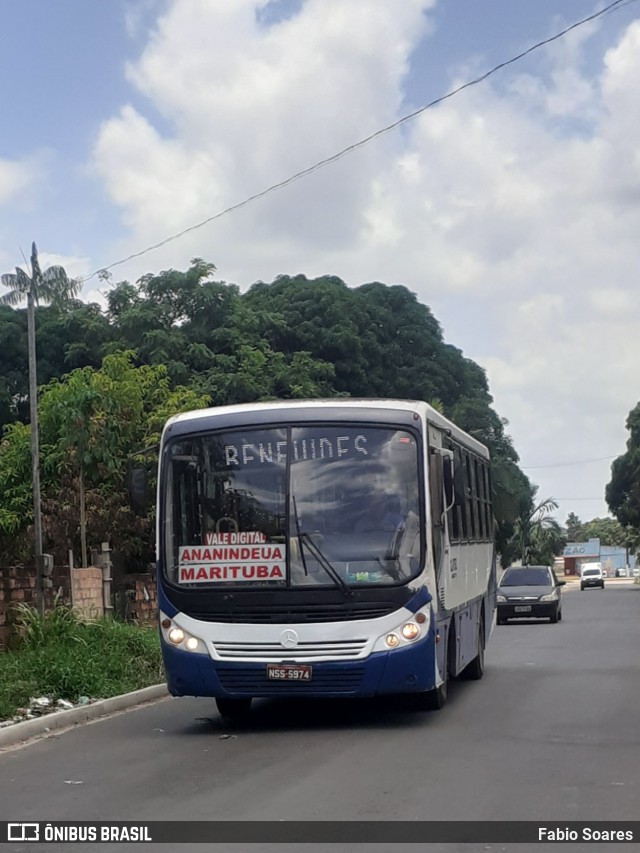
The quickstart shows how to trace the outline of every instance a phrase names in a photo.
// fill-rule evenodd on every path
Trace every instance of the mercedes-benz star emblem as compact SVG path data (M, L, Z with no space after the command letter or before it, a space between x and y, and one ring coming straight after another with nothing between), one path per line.
M292 648L298 645L298 636L296 632L291 629L287 629L282 632L280 636L280 641L281 645L285 648Z

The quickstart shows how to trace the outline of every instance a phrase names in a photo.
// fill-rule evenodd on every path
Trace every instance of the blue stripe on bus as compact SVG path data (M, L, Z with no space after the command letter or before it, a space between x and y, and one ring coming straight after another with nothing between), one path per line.
M311 682L283 682L267 681L265 663L214 661L206 655L191 653L162 644L169 691L172 695L231 697L251 696L255 697L296 696L302 695L324 697L368 697L376 695L424 691L434 687L434 632L433 627L426 637L409 646L394 650L374 653L364 660L313 663L313 678Z

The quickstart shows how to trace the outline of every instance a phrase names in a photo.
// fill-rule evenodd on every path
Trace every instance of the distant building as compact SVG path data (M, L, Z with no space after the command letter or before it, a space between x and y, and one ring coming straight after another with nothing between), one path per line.
M601 559L602 567L608 577L614 577L618 575L621 570L629 568L627 560L632 562L632 558L628 554L625 548L617 546L601 546Z
M567 543L561 558L564 568L564 575L580 575L583 565L592 562L599 562L604 572L607 577L615 577L622 570L627 568L629 556L625 547L600 545L600 541L597 537L586 542ZM556 567L556 571L562 570L559 563Z
M594 562L601 561L601 550L599 537L585 542L568 543L565 547L562 554L564 562L564 575L579 575L583 564L590 562Z

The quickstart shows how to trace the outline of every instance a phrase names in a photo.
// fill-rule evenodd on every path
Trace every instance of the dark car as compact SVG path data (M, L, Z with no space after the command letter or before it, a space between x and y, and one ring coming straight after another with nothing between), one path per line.
M558 580L549 566L523 566L508 568L501 577L497 591L497 624L505 624L510 618L547 618L554 623L562 619L562 604L560 587L565 586L565 581Z

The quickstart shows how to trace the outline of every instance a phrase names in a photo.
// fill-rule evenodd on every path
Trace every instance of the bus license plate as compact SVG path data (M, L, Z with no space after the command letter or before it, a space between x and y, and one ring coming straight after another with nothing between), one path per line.
M524 605L522 606L515 606L514 609L515 612L530 612L531 610L531 605Z
M287 681L310 681L312 677L312 667L307 665L301 665L267 664L266 674L268 679L272 680Z

